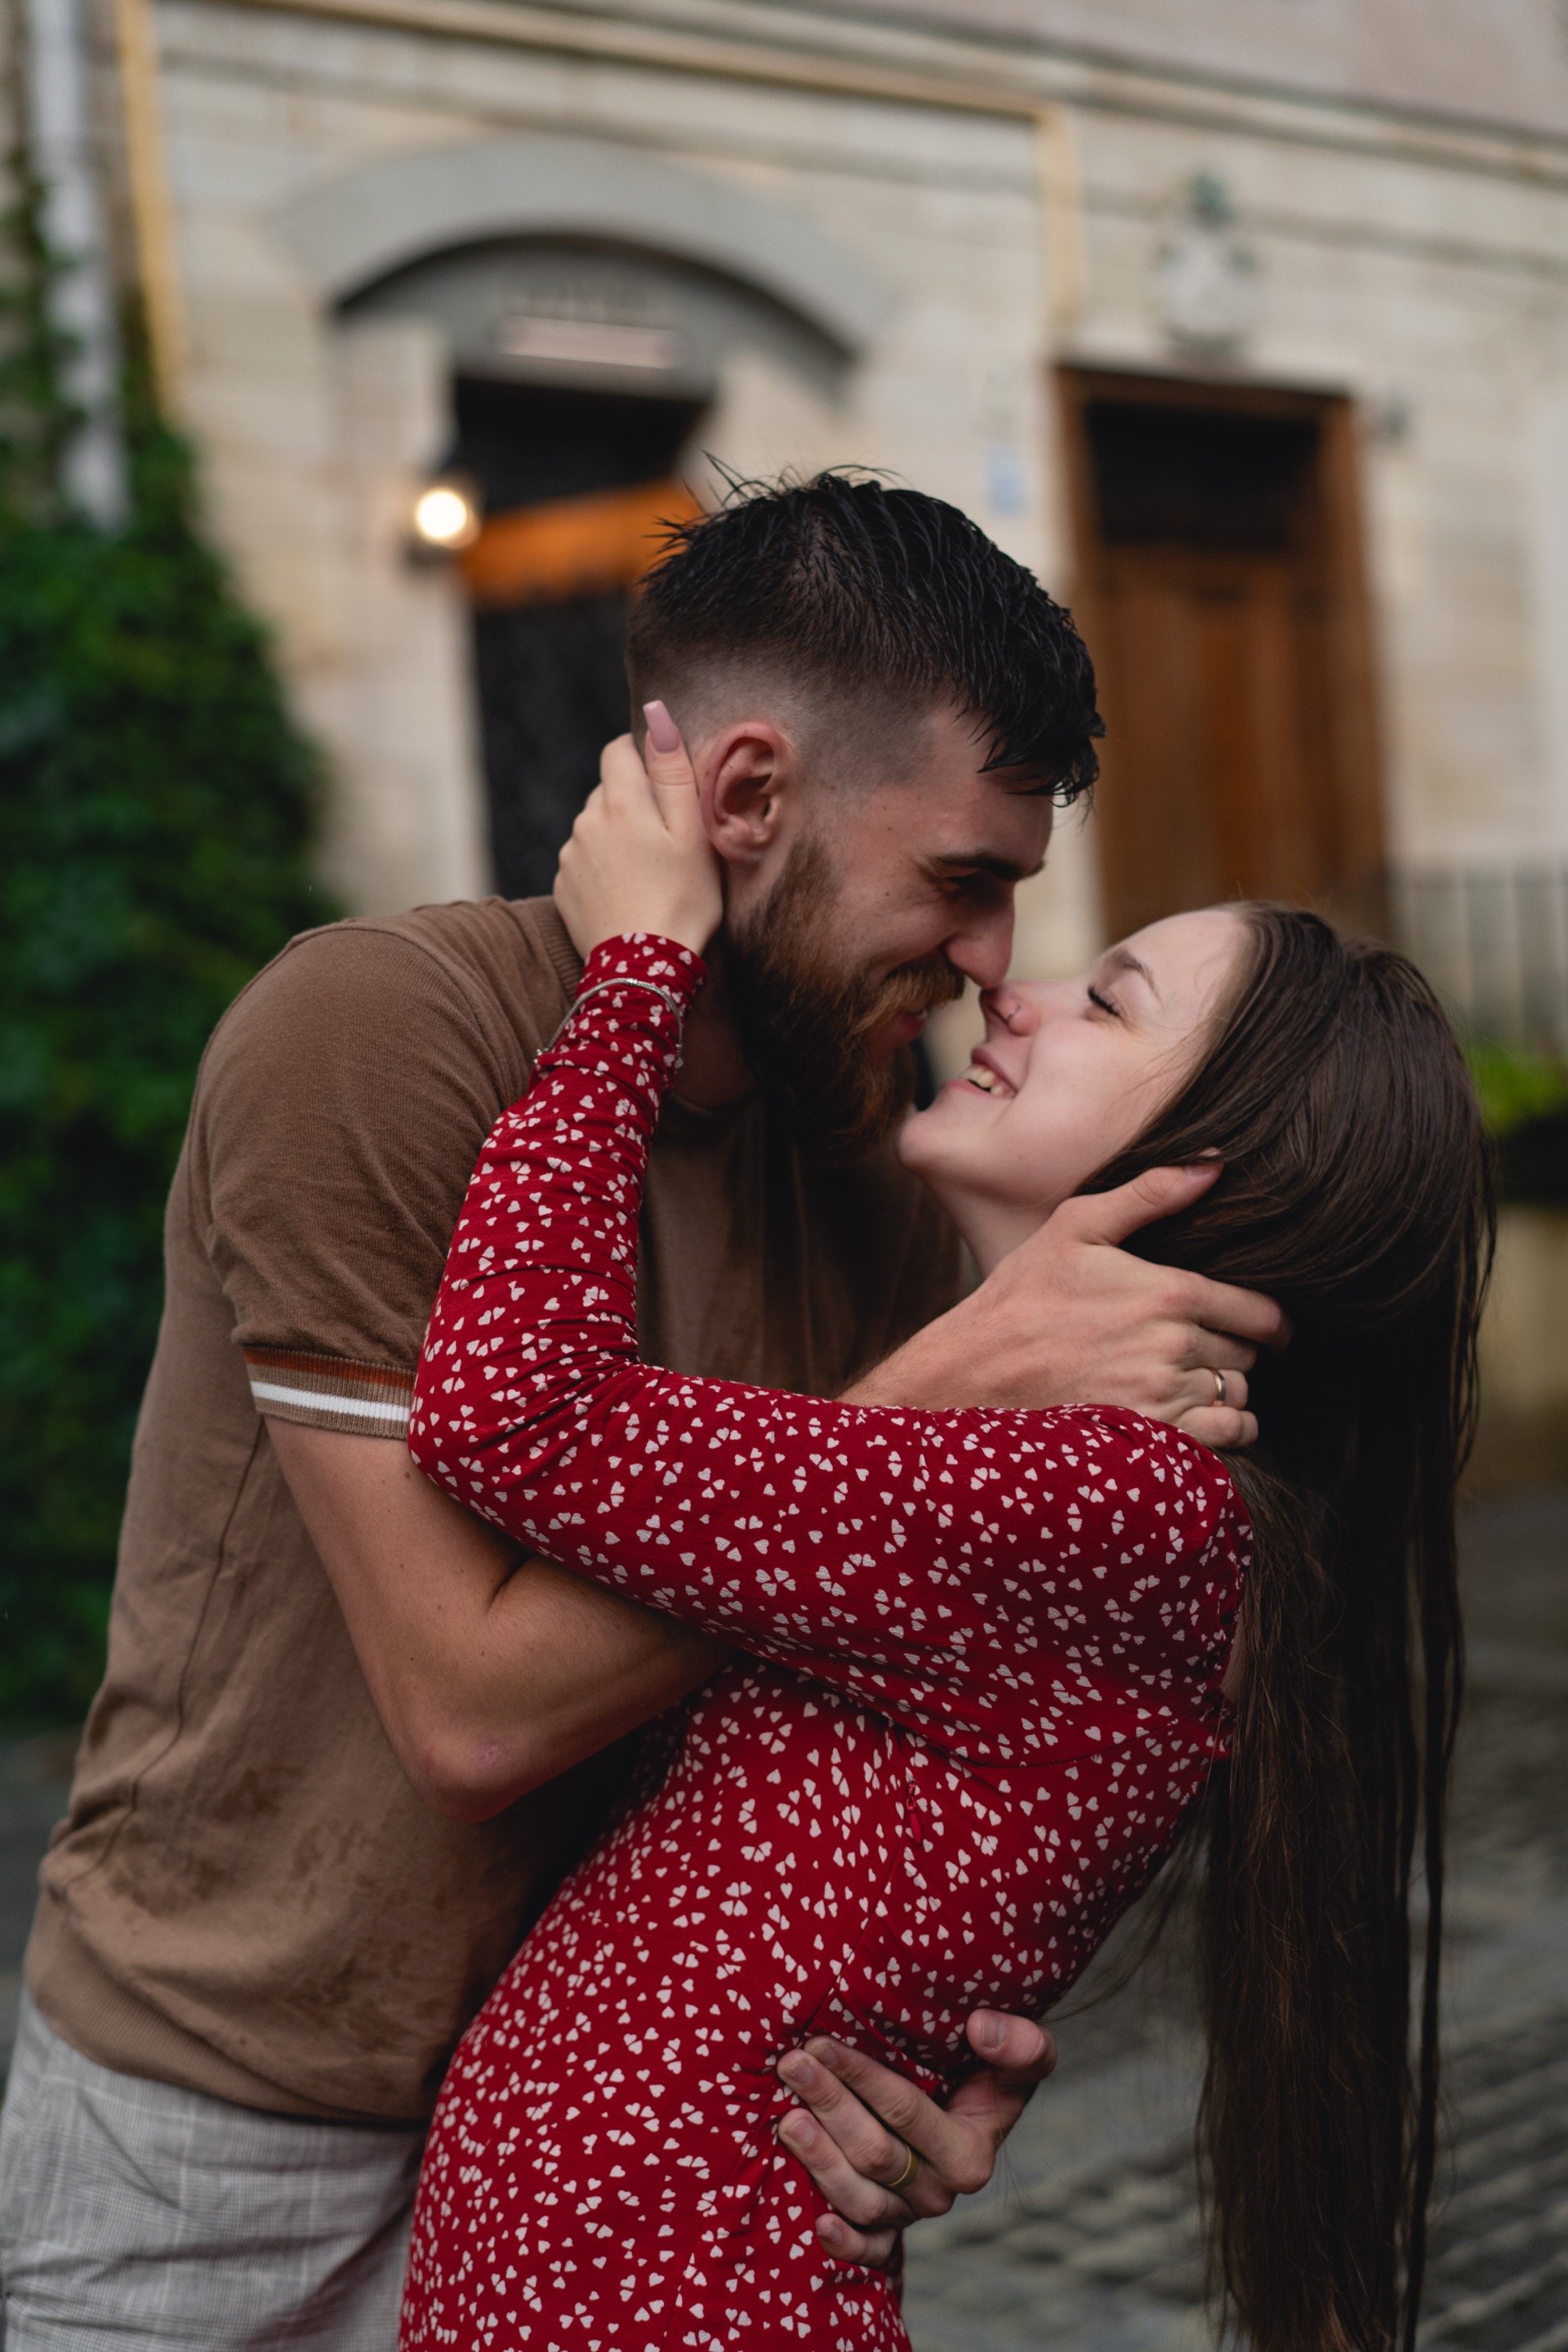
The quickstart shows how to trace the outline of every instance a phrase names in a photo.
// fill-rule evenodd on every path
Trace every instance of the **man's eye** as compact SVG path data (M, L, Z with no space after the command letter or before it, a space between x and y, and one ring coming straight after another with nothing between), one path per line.
M1111 1001L1100 993L1091 983L1086 987L1089 1001L1099 1009L1113 1017L1120 1018L1120 1008Z

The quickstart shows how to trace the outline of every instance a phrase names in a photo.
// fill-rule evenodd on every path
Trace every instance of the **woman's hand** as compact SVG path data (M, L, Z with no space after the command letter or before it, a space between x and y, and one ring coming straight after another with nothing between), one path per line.
M638 930L674 940L700 954L722 919L721 866L703 828L695 774L679 731L661 702L647 704L647 751L642 758L629 734L608 744L601 758L601 780L581 814L561 857L553 892L556 906L581 956L606 939Z

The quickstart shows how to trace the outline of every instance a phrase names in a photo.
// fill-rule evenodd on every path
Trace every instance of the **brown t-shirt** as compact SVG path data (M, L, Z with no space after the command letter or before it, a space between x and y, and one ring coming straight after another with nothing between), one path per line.
M268 1436L268 1416L400 1440L416 1362L452 1227L480 1143L566 1010L580 967L551 903L489 900L340 924L300 937L247 988L220 1024L205 1057L168 1210L165 1311L135 1442L103 1686L89 1716L67 1819L47 1857L26 1979L44 2012L77 2048L112 2067L275 2111L390 2120L426 2116L453 2043L510 1956L531 1908L584 1826L577 1783L558 1783L479 1827L454 1824L426 1808L404 1778L372 1705L327 1578L300 1519ZM829 1394L953 1297L958 1269L952 1229L888 1151L836 1172L809 1168L761 1098L710 1115L671 1102L651 1157L639 1280L645 1352L670 1367Z

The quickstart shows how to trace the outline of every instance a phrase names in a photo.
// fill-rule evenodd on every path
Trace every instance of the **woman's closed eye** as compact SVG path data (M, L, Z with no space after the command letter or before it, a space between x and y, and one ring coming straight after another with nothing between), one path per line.
M1114 1018L1121 1018L1121 1008L1110 999L1103 994L1091 983L1087 983L1086 993L1090 1003L1100 1010Z

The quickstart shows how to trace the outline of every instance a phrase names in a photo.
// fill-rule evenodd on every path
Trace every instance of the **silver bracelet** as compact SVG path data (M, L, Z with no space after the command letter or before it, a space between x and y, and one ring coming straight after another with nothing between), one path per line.
M551 1036L540 1049L541 1053L552 1050L578 1010L592 997L607 991L629 986L644 989L659 998L679 1022L683 1024L688 1008L670 992L659 984L642 977L627 975L598 982L581 991L564 1014Z

